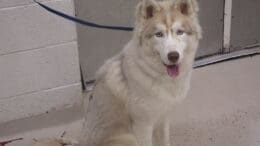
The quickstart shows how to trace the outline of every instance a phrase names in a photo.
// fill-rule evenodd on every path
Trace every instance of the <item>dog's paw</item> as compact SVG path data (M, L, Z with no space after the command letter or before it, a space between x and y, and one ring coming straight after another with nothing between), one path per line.
M56 138L55 140L64 146L75 146L79 145L79 142L78 141L74 139L64 138Z

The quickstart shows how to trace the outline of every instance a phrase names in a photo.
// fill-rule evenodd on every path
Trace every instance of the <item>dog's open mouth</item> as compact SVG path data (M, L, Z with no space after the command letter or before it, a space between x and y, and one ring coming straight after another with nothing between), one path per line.
M170 77L177 77L179 74L179 65L165 65L167 68L167 72Z

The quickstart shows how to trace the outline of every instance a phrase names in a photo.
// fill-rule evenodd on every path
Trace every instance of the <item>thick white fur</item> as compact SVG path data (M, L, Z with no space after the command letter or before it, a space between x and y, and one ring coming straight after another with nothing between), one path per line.
M170 146L170 140L169 136L170 130L169 120L171 116L171 111L175 105L184 99L188 91L190 82L193 61L199 40L201 37L201 32L197 17L198 8L195 0L167 0L163 1L147 0L143 0L138 4L136 12L136 25L132 40L128 43L122 51L103 65L98 72L96 78L96 85L94 89L93 94L89 100L89 104L85 114L85 119L80 146ZM175 77L170 77L167 73L166 65L173 65L168 59L167 54L172 51L176 51L180 54L180 58L177 63L180 65L179 75ZM165 37L156 37L155 32L162 32ZM180 35L175 34L180 29L184 29L185 33ZM180 7L184 2L188 7ZM152 6L152 11L148 8Z
M195 54L201 34L200 27L197 18L197 8L195 0L155 1L146 0L141 2L137 8L137 17L136 28L132 39L120 53L105 63L97 73L95 88L89 102L88 108L85 114L86 118L81 141L82 146L170 146L169 131L169 123L170 113L175 104L176 104L184 99L189 88L192 66ZM149 18L152 20L145 19L145 7L152 5L154 9L154 15L159 15L156 17L170 17L174 13L178 14L176 9L172 10L171 5L177 6L181 2L186 2L189 6L189 12L186 17L179 13L179 18L169 23L171 24L170 29L174 32L181 27L182 20L187 19L191 27L190 34L186 33L180 36L175 35L175 33L167 33L169 28L166 28L165 24L156 18ZM180 65L180 74L176 77L172 78L166 73L166 68L163 64L171 65L166 56L171 51L178 51L180 55L179 63ZM154 35L149 38L145 36L154 32L146 31L147 23L154 23L155 31L162 31L166 34L164 38L156 38ZM165 9L166 14L155 14L161 9Z

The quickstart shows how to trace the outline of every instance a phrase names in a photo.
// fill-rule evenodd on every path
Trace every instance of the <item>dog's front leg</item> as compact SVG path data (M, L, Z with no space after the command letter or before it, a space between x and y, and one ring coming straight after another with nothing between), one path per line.
M159 123L155 129L155 140L156 146L170 146L170 121L169 123L168 119L164 119L160 122Z
M153 129L153 125L143 121L141 122L135 122L135 124L133 126L133 132L136 137L136 138L138 142L139 146L153 146L152 141Z
M170 123L167 118L164 122L163 120L161 127L162 125L161 129L162 127L162 145L160 146L170 146Z

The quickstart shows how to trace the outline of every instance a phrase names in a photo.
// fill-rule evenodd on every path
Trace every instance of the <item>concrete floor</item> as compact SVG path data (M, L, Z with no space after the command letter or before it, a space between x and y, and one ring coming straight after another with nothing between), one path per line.
M181 104L177 106L175 111L172 115L173 118L171 134L173 146L260 146L260 60L260 56L255 56L221 63L197 69L194 72L191 90L187 99ZM24 140L12 143L6 146L27 146L31 142L33 138L39 139L53 136L58 137L66 130L66 137L77 138L80 130L82 110L75 108L38 117L31 119L26 119L13 122L4 125L0 125L0 141L15 138L23 137Z

